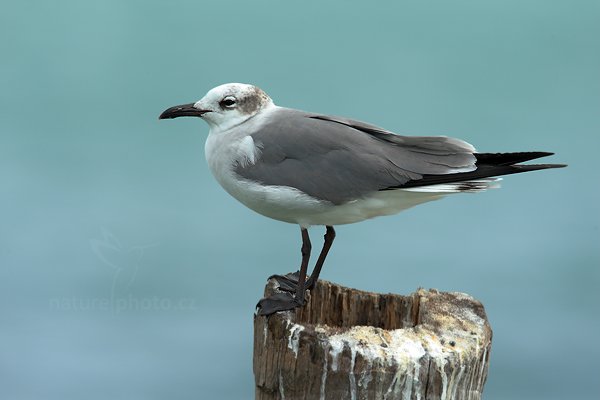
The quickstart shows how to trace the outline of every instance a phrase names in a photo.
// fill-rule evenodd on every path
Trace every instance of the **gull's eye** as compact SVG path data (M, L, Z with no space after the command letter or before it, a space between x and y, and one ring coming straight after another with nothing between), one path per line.
M235 106L236 102L236 98L232 96L227 96L219 103L222 108L232 108Z

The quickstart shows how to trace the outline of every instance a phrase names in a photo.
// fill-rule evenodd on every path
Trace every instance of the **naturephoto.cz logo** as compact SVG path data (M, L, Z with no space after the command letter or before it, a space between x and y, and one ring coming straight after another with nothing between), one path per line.
M93 297L85 297L69 296L52 298L49 305L51 309L65 311L105 311L117 313L126 312L142 312L197 311L196 298L176 298L153 296L141 296L133 294L132 287L141 269L143 260L147 253L153 248L157 247L157 243L137 245L125 245L112 233L106 229L102 229L100 238L89 239L89 245L99 265L110 270L110 277L107 281L107 296Z
M165 298L161 298L157 296L147 297L135 297L131 294L125 297L107 297L89 298L73 297L53 298L49 301L51 309L66 311L109 311L117 313L128 311L196 311L196 299L192 298L181 298L177 299Z

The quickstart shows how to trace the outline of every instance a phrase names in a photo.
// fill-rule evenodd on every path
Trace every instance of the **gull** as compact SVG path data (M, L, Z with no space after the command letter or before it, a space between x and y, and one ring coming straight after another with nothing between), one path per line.
M277 106L264 91L252 84L230 83L213 88L199 101L166 109L158 119L170 119L185 116L199 117L209 124L209 132L205 145L205 156L211 172L222 187L233 197L255 212L274 219L299 225L302 239L300 268L298 273L274 276L281 290L272 296L261 299L257 305L259 315L269 315L278 311L291 310L305 304L305 291L314 288L335 236L334 226L353 223L380 216L392 215L419 204L438 199L450 194L466 192L479 192L497 186L498 176L566 166L562 164L519 164L523 162L554 154L548 152L478 153L472 145L459 139L443 136L403 136L364 122ZM311 246L308 228L315 225L325 226L324 243L311 275L307 278Z

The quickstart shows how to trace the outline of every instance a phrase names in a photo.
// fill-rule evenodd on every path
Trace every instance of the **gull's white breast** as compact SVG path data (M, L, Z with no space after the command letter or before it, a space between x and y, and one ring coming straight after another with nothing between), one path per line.
M251 136L244 133L248 131L248 126L237 127L226 132L211 132L206 140L205 153L209 168L216 179L228 193L249 208L268 217L286 222L303 224L307 217L315 213L324 211L332 205L328 202L316 199L294 188L285 186L268 186L242 178L235 173L235 168L239 165L253 164L259 162L260 152L260 147L255 144Z

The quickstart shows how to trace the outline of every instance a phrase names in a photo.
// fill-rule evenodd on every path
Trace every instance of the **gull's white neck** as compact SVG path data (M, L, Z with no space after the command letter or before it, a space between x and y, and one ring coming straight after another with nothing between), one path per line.
M251 137L252 133L260 129L260 127L268 121L271 112L275 110L277 106L270 104L254 115L252 117L240 120L233 118L225 124L211 125L205 145L205 154L210 170L218 181L222 185L229 191L228 186L226 181L231 181L233 174L233 170L237 164L242 164L255 163L259 156L260 149Z

